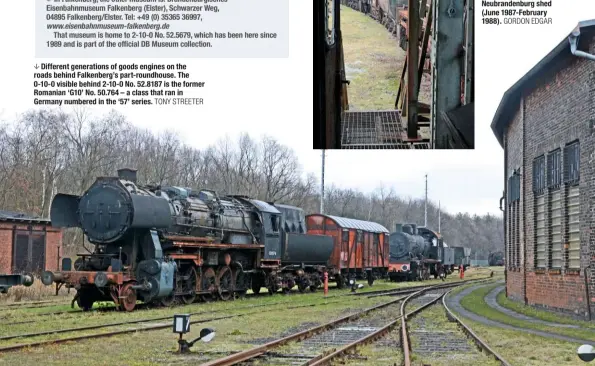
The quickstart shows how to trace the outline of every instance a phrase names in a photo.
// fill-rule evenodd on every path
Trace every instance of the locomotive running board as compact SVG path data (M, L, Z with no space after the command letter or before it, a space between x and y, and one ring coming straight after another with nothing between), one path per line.
M342 113L341 130L341 149L430 149L429 139L420 136L416 139L412 140L407 138L407 131L405 127L399 110L391 110L387 111L347 111ZM420 127L429 127L429 122L425 121L420 121Z

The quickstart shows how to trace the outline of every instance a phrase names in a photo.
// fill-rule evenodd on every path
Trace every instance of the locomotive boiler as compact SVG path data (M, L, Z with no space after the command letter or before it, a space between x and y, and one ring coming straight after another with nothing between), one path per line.
M430 245L422 236L418 235L418 229L416 224L396 224L396 231L390 234L389 238L390 242L390 254L389 277L392 281L401 280L413 280L422 278L422 266L420 261L428 255Z

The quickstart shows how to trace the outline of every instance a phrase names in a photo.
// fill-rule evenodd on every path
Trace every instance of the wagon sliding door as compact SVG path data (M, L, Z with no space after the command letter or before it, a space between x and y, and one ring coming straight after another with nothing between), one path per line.
M349 230L343 228L341 236L340 257L340 263L341 269L344 268L348 268L349 266Z

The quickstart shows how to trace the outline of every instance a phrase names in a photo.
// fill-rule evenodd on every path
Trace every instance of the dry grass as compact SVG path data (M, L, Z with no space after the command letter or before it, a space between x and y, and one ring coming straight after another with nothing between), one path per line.
M341 24L346 74L347 79L351 81L348 91L350 110L381 110L394 109L394 104L398 89L401 70L405 59L405 52L398 47L397 40L388 32L386 28L368 16L344 6L341 6Z
M546 365L569 366L575 366L586 365L575 355L578 345L553 339L549 339L520 332L487 326L481 324L462 317L460 317L462 321L472 328L480 337L507 361L512 365L527 366L542 366Z
M28 287L24 286L15 286L10 288L7 293L0 295L0 301L5 303L26 301L53 300L57 301L61 299L65 301L68 294L67 289L62 288L57 296L55 296L55 286L44 286L39 277L35 277L32 285ZM73 295L74 291L70 294Z
M467 310L488 319L505 324L522 328L537 330L554 334L564 335L570 337L585 339L591 339L595 338L595 331L591 328L572 329L566 328L560 328L552 327L548 325L540 324L514 318L491 307L485 303L485 296L500 284L496 284L478 288L466 296L461 299L461 306ZM586 326L586 322L583 324Z
M538 319L550 322L564 324L571 324L581 326L579 327L591 328L595 329L595 322L588 322L574 319L566 315L537 309L519 302L514 301L507 298L504 290L502 292L498 294L497 299L498 304L513 311Z

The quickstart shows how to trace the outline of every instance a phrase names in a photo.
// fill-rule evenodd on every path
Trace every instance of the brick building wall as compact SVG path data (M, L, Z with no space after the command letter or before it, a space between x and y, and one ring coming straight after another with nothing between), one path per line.
M45 241L45 256L44 260L45 270L58 270L58 255L61 250L62 244L62 230L49 226L37 224L31 225L27 223L6 221L0 221L0 273L13 273L13 246L14 230L29 231L29 226L34 231L41 231L46 230Z
M521 168L520 221L520 239L521 266L516 266L507 260L507 293L510 298L524 301L528 304L572 313L584 317L588 315L587 294L590 298L591 312L595 321L595 233L591 229L595 221L595 137L593 126L595 122L595 62L569 55L560 70L544 75L529 93L523 95L519 108L504 133L505 163L507 177L516 169ZM535 158L559 148L563 151L566 144L578 139L580 146L580 239L581 247L580 270L567 268L568 260L566 249L562 247L563 258L561 268L537 269L535 263L535 195L533 191L533 162ZM514 229L507 218L506 232L507 250L510 251L510 232ZM562 220L564 229L566 197L561 194ZM590 36L589 53L595 53L595 36ZM552 234L551 225L545 224L546 239ZM550 212L545 209L545 223L551 222ZM589 289L585 284L585 277L589 277ZM545 193L549 194L547 187Z
M519 110L515 114L509 126L508 132L504 137L504 145L507 153L506 172L506 177L509 177L515 169L520 169L521 177L523 174L523 142L524 128L521 111ZM524 301L525 294L522 267L517 267L511 253L511 244L514 240L512 233L510 221L514 218L510 208L507 204L506 221L505 227L508 227L505 234L506 242L505 259L507 271L506 288L508 297L518 300ZM524 226L524 216L522 211L523 205L523 195L521 194L521 200L519 205L520 211L518 215L519 228ZM524 239L522 229L519 233L520 244L519 253L523 253ZM520 258L521 266L523 263L522 257ZM523 191L522 182L521 183L521 192Z

